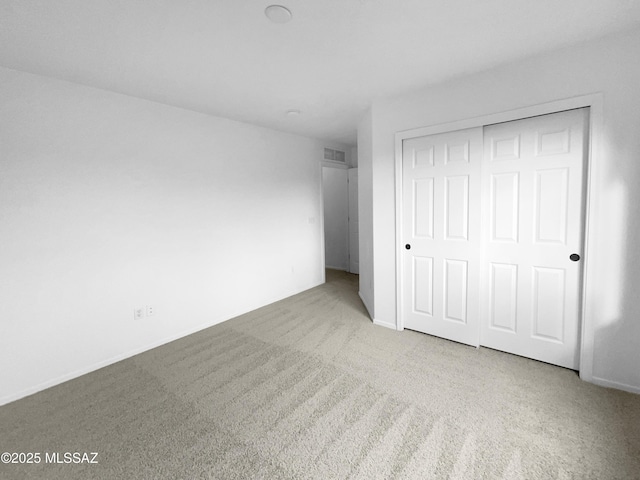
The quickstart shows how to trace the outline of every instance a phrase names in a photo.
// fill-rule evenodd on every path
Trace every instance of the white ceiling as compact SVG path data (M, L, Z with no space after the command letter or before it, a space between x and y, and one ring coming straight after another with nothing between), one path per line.
M356 122L374 98L397 94L507 62L640 26L640 0L182 0L0 0L0 66L54 77L199 111L335 142L355 144ZM265 19L264 8L272 3L285 5L293 12L293 20L286 24L274 24ZM300 109L300 116L286 116L286 110Z

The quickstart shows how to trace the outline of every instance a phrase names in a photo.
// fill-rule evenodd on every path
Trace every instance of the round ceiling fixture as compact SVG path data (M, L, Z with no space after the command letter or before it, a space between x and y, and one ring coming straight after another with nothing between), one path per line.
M290 10L283 6L279 5L269 5L265 10L265 14L272 22L277 23L285 23L289 22L292 18L292 14Z

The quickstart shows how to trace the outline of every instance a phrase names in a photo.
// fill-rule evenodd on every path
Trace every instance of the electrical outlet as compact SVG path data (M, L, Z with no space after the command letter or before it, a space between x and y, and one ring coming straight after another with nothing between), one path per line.
M145 314L145 308L143 307L137 307L135 308L134 309L134 319L136 319L136 320L144 318Z
M146 317L153 316L155 312L155 307L151 305L147 305L146 308Z

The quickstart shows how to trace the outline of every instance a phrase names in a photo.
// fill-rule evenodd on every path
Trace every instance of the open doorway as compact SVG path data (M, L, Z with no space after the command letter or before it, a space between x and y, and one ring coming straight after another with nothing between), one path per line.
M322 168L322 181L324 216L325 268L344 271L355 274L359 274L359 251L358 202L358 184L357 165L348 158L356 155L354 147L344 163L324 160Z

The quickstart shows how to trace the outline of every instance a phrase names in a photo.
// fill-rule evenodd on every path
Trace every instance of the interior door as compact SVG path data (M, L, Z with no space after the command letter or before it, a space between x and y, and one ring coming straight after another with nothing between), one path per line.
M323 182L324 222L325 254L325 267L347 271L348 267L349 240L348 233L348 191L347 168L335 168L322 166Z
M480 169L482 157L482 127L404 140L402 149L403 191L402 247L403 251L403 295L402 304L404 328L415 330L471 345L478 345L479 333L480 215Z
M481 345L574 369L579 367L579 329L581 285L584 204L583 195L588 109L581 109L488 126L484 130L484 159L482 176L483 194L483 228L484 248L481 337Z
M348 220L349 224L349 273L359 274L359 226L358 203L358 168L350 168L348 171L348 184L349 216Z

